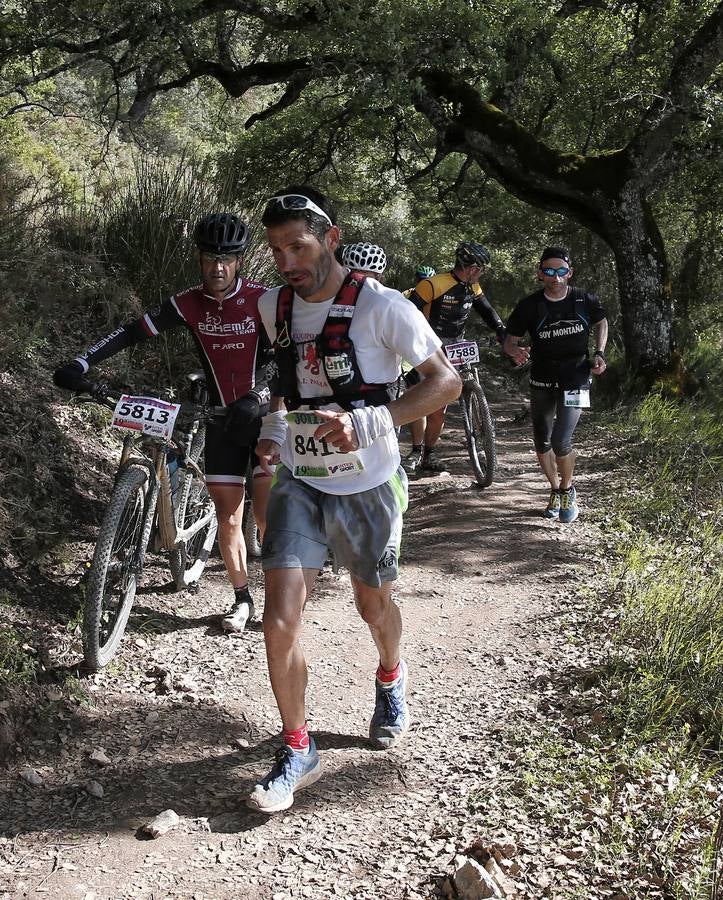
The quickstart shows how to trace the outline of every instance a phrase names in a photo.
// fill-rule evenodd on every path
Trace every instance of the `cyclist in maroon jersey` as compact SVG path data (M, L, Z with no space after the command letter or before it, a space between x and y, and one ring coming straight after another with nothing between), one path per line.
M221 620L225 631L240 632L254 615L254 605L249 592L246 551L242 529L242 518L246 473L250 455L254 462L254 513L261 533L265 526L265 511L271 480L258 465L254 450L262 416L268 411L269 393L264 372L269 350L258 309L258 299L268 288L244 278L240 273L242 255L250 237L246 223L231 213L212 213L199 221L194 231L203 283L175 294L154 311L116 329L73 360L55 369L54 384L70 390L82 390L86 372L92 366L143 340L184 325L190 331L205 373L211 404L226 407L226 417L208 422L205 447L206 482L216 508L219 526L218 543L235 596L230 612Z

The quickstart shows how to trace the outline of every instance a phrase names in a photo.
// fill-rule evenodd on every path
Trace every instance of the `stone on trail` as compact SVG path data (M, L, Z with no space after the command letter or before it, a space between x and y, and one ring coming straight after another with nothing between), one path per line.
M486 900L486 898L502 898L504 895L494 880L482 866L473 859L458 857L456 861L456 867L454 875L454 881L460 900Z
M180 818L175 811L171 809L167 809L145 824L141 828L142 831L150 835L154 839L166 833L180 824Z
M111 760L106 754L104 748L95 748L90 755L90 760L101 766L107 766L112 764Z
M95 780L91 780L84 785L84 790L91 796L97 799L102 799L104 796L104 790L101 784Z
M20 773L20 778L28 784L32 786L38 786L43 783L43 779L35 769L29 766L23 768Z

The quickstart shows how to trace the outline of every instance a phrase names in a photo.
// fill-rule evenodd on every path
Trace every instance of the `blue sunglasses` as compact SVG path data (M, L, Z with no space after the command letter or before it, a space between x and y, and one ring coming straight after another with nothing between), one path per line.
M541 271L545 276L552 277L556 275L560 277L564 277L570 274L571 270L569 267L563 266L558 268L546 267L542 268Z

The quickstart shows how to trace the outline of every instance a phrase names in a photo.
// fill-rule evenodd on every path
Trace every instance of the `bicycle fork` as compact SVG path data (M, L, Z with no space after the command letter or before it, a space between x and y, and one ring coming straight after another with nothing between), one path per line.
M149 473L149 483L144 514L141 540L136 545L134 552L131 570L138 580L142 573L147 549L155 517L159 491L159 482L157 470L148 462L145 466Z

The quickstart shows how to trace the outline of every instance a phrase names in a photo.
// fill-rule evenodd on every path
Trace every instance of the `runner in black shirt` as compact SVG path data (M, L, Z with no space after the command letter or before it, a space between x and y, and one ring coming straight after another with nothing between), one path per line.
M605 311L595 296L568 284L573 272L568 251L560 247L549 247L543 252L537 274L544 287L519 302L508 319L504 351L520 364L531 356L531 411L534 443L540 465L551 486L551 494L544 515L564 523L576 521L578 509L573 478L576 455L572 448L572 436L583 408L590 407L589 388L591 375L600 376L606 369L604 353L608 334L608 326ZM589 336L592 331L595 337L595 352L591 361L588 350ZM527 333L530 337L530 351L520 347L519 341Z

